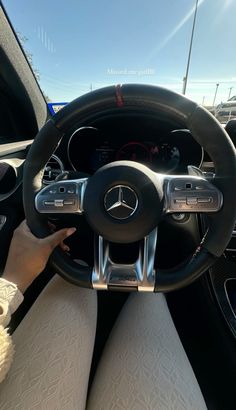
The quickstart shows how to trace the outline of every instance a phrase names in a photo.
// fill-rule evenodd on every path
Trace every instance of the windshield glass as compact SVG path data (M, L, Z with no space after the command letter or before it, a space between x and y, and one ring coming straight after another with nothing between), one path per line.
M29 0L4 0L4 6L47 100L56 103L68 102L85 93L104 86L119 83L144 83L160 85L181 93L185 92L186 96L207 107L222 123L236 115L236 107L233 103L236 92L236 77L235 28L236 4L235 0L160 0L141 1L137 0L120 0L116 2L108 0L72 0L64 2L42 0L37 2ZM223 106L231 98L229 106ZM57 104L58 109L62 106Z

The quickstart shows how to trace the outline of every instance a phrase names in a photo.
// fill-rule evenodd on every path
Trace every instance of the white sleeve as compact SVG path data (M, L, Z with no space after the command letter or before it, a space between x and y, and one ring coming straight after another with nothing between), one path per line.
M2 382L10 368L13 359L14 353L14 347L11 336L10 336L5 328L8 324L10 322L11 316L18 307L22 302L24 298L22 294L19 290L16 285L0 277L0 383Z
M10 335L8 334L7 329L5 329L0 324L0 383L3 381L10 368L14 355L14 347L12 339Z
M6 327L9 323L12 315L22 302L24 298L22 294L15 284L6 280L2 278L0 278L0 325L4 327Z

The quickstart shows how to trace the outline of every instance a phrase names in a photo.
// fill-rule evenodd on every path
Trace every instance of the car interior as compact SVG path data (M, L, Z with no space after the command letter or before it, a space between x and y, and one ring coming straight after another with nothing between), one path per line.
M205 110L184 97L159 87L127 84L109 87L88 93L69 104L52 117L44 96L4 10L0 8L0 260L1 272L3 272L11 239L15 228L26 218L33 233L42 237L49 231L48 221L58 229L69 225L78 227L76 234L69 238L70 254L64 255L58 249L53 255L48 266L26 292L24 301L11 320L10 329L13 333L45 286L56 272L77 286L92 287L98 291L98 314L96 338L90 377L91 384L104 347L118 314L132 291L161 291L165 293L170 312L209 409L235 409L236 353L236 229L234 225L236 210L236 197L234 187L236 175L236 159L232 143L236 148L236 120L232 119L223 127ZM145 269L145 257L149 258L149 268Z

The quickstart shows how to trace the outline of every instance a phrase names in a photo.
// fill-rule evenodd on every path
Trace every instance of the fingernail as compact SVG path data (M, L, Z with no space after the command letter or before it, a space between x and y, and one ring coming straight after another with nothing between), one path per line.
M73 234L76 230L76 228L74 227L70 228L67 230L67 236L69 236Z

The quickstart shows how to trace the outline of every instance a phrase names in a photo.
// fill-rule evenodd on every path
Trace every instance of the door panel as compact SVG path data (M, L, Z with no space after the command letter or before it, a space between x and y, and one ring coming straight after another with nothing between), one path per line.
M29 144L21 144L21 150L19 150L19 143L2 145L0 148L0 275L4 268L4 267L8 252L10 241L14 230L24 218L22 195L22 185L24 161L27 154ZM4 152L9 154L5 155L4 156ZM14 152L14 144L16 150Z
M45 99L16 35L3 7L0 2L0 75L0 276L3 271L11 238L14 230L24 217L22 193L23 168L28 149L32 141L39 130L50 116Z

